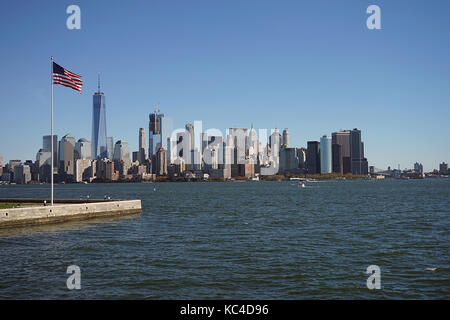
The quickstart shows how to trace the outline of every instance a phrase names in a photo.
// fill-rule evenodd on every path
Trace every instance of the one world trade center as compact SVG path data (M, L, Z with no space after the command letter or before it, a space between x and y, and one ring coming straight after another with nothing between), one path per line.
M106 111L105 98L104 94L100 89L100 74L98 77L98 92L94 93L93 98L92 135L92 158L95 159L99 158L102 159L108 157L107 148L106 116Z

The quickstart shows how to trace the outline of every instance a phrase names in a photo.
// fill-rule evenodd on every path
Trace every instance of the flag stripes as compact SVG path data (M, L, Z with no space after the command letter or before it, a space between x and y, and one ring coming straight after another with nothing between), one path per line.
M82 81L81 76L70 71L64 68L53 62L53 84L59 84L73 89L80 92L81 94L82 88Z

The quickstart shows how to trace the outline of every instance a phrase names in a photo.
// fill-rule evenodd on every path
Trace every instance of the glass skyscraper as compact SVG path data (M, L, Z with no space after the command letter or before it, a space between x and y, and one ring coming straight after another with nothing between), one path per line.
M322 174L331 173L332 171L332 141L330 137L326 135L324 135L320 140L320 173Z
M93 105L92 128L92 159L103 158L107 158L108 156L107 140L106 121L106 109L105 98L104 94L100 89L100 81L99 79L98 87L98 91L93 96Z
M156 157L156 153L163 144L162 133L162 118L165 116L159 112L159 109L157 109L149 115L149 149L148 154L150 159L155 155Z

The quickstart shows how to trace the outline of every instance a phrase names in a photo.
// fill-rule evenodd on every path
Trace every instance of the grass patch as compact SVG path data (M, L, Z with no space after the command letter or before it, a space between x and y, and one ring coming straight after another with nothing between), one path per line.
M6 209L17 208L21 208L33 206L41 206L44 204L36 203L18 203L10 202L12 203L7 202L9 203L0 203L0 209Z

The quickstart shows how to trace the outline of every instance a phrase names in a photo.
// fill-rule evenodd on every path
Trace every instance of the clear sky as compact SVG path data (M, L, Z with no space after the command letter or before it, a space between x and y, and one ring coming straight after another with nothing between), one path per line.
M440 161L450 162L450 1L370 1L358 0L270 1L262 0L66 1L2 1L0 13L1 48L0 53L0 152L5 162L11 159L33 160L42 143L42 136L50 133L50 56L54 56L57 63L83 76L83 94L61 86L55 86L54 102L55 132L60 137L69 132L77 139L84 137L91 140L92 114L92 96L97 88L97 73L101 72L102 88L106 97L108 136L129 141L131 151L137 150L139 127L145 127L148 135L148 115L159 100L161 111L174 120L175 127L182 127L186 123L202 119L204 128L226 129L232 126L289 129L293 146L306 146L307 140L319 140L321 136L342 129L361 128L368 163L379 168L394 167L412 167L415 161L422 162L426 170L437 168ZM66 26L66 7L75 3L81 7L81 30L68 30ZM368 30L366 26L366 9L371 3L381 7L381 30Z

